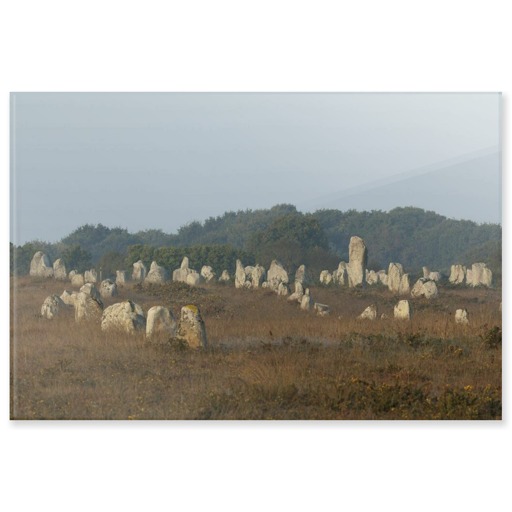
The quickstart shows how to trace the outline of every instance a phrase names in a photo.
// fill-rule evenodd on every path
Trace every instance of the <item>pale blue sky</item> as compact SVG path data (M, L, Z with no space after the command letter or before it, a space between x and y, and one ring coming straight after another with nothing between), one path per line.
M500 130L500 94L409 94L117 93L13 93L11 102L12 180L12 240L19 244L35 238L55 242L85 222L128 228L131 232L155 227L171 233L187 222L221 214L227 210L266 208L278 203L292 203L304 211L325 207L342 209L355 207L384 209L407 205L425 207L454 218L468 218L480 222L501 222ZM434 190L457 190L457 195L442 196L427 189L429 171L436 180ZM379 184L387 185L385 202L378 199L382 194L367 194ZM417 189L414 180L401 187L389 187L390 183L421 176ZM469 180L463 180L467 160ZM366 205L364 198L376 198Z

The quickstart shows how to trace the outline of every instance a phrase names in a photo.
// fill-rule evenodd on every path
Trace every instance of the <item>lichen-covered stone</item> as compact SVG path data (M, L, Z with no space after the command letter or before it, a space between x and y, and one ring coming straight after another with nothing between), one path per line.
M102 315L101 324L101 329L104 331L120 331L130 334L134 334L145 329L146 321L142 308L137 304L129 300L123 302L114 304L106 308Z
M55 279L63 281L67 280L67 272L66 267L62 259L58 258L53 264L53 274Z
M205 325L198 307L194 305L187 305L181 308L179 327L177 337L187 343L189 347L196 349L207 347L207 338Z
M65 305L64 303L58 295L50 295L45 299L41 308L41 316L47 319L53 319L57 315L58 315L60 311Z
M53 277L53 268L49 259L47 255L41 251L37 251L34 255L32 259L30 264L30 268L29 272L30 276L39 277Z

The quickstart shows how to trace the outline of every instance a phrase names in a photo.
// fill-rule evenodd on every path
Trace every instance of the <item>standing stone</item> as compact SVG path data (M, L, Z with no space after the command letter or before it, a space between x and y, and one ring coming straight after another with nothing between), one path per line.
M466 283L468 286L472 286L473 280L472 269L467 269L466 274Z
M402 320L410 320L412 315L412 309L408 300L400 300L394 308L394 318Z
M306 310L306 311L310 309L312 300L310 295L310 291L308 287L305 291L300 303L300 307L302 310Z
M108 298L112 297L117 296L118 292L117 291L117 285L113 280L109 279L106 279L101 282L100 287L100 294L102 298Z
M430 272L428 277L431 281L440 282L441 280L441 273L439 272Z
M86 283L80 288L80 292L85 293L89 295L103 307L103 303L99 292L95 285L91 283Z
M388 286L388 277L385 270L379 270L377 273L378 278L380 283L385 286Z
M126 285L125 284L127 279L126 272L125 270L117 270L116 273L116 281L115 279L116 284L118 287Z
M177 333L177 325L174 316L170 310L162 306L155 306L150 308L147 314L146 325L146 338L151 341L156 341L165 342L172 338L176 337Z
M64 304L70 306L74 306L78 293L73 291L71 292L64 290L60 297L60 298Z
M207 283L212 281L214 280L216 275L211 266L203 266L201 269L200 273L203 278Z
M368 253L363 239L357 236L353 236L350 240L349 247L349 260L348 267L349 287L365 286L365 270L367 265Z
M424 297L428 299L436 298L438 295L438 290L435 282L425 278L420 278L413 287L411 291L411 296L415 298Z
M299 282L300 281L295 281L295 291L289 296L287 300L290 301L298 301L300 304L304 293L303 285Z
M237 288L241 288L245 287L246 277L245 269L244 268L240 260L238 258L236 262L235 279L235 287Z
M366 281L368 285L374 285L378 283L379 283L379 277L377 273L373 270L366 270Z
M465 325L469 324L469 320L468 313L466 309L457 309L455 313L455 323Z
M62 259L58 258L53 264L53 274L55 279L63 281L67 279L67 273L65 265Z
M375 320L377 317L377 306L375 305L370 305L360 314L358 318L362 319Z
M189 261L188 257L185 256L182 261L180 268L173 271L173 278L172 276L173 281L182 282L187 282L187 277L191 272L195 272L196 271L190 269L189 266Z
M327 270L322 270L320 274L320 283L324 285L328 285L333 281L333 277L331 273Z
M219 279L219 282L229 282L231 278L227 270L223 270L223 271Z
M37 251L34 255L31 261L30 266L30 270L29 272L30 276L41 277L53 277L53 268L47 255L41 251Z
M277 260L273 260L267 273L267 277L268 287L274 291L278 292L280 284L287 285L289 281L288 275L283 267Z
M453 284L463 284L466 276L466 267L463 265L457 264L451 266L451 270L449 278L449 282Z
M399 287L398 294L404 296L404 295L408 295L410 292L410 285L409 274L403 274L401 278Z
M303 264L298 267L298 268L295 274L295 280L294 278L295 283L299 282L303 287L307 285L308 285L308 280L306 274L306 266Z
M119 331L131 334L144 330L146 324L146 320L142 308L137 304L129 300L123 302L114 304L106 308L102 315L101 324L101 329L104 331Z
M472 287L482 286L491 287L492 283L492 273L490 269L488 269L485 263L473 263L471 271L471 281L467 283Z
M428 267L424 266L422 268L423 274L423 278L429 278L430 270Z
M265 274L265 268L258 264L253 267L251 266L245 267L246 278L250 280L251 286L253 288L259 288L264 280Z
M132 280L137 282L141 282L145 279L147 274L147 270L142 260L139 260L133 264Z
M167 280L167 272L165 268L157 264L156 261L153 261L150 266L150 269L145 278L143 282L149 283L160 284L164 284Z
M47 319L53 319L65 305L64 303L58 295L50 295L45 299L41 308L41 316Z
M276 293L280 296L286 296L289 294L289 290L287 285L282 282L280 282Z
M181 308L180 319L178 334L178 338L186 342L189 347L196 349L207 347L207 338L205 325L197 306L193 305L188 305Z
M83 274L74 273L71 277L71 282L72 286L82 287L85 283Z
M87 320L92 320L96 321L100 319L103 311L103 303L94 299L91 295L85 292L81 291L77 294L74 306L75 308L75 320L79 322Z
M200 274L194 270L190 270L188 276L187 274L186 283L190 286L196 286L200 283L202 279Z
M389 264L388 273L388 288L391 292L398 293L400 288L400 284L403 273L403 268L401 264L393 262Z
M85 271L84 276L84 281L85 283L89 283L96 284L97 282L97 273L95 269L91 269L87 271Z
M333 272L333 281L334 283L340 285L338 286L343 286L348 285L348 264L343 261L339 263L338 268L334 271Z

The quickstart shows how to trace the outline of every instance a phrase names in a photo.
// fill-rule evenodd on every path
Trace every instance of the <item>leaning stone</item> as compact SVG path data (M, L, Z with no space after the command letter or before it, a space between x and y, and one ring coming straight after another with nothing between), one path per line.
M53 264L53 274L55 279L57 280L61 280L63 281L67 279L67 273L65 265L62 259L58 258Z
M457 324L461 324L465 325L469 324L469 320L468 313L466 309L457 309L455 313L455 323Z
M377 317L377 306L375 305L370 305L360 314L358 318L362 319L375 320Z
M189 347L196 349L207 347L207 338L205 325L197 306L193 305L188 305L181 308L178 336L178 338L186 342Z
M37 251L34 255L31 261L30 266L30 270L29 272L30 276L43 277L53 277L53 268L47 255L41 251Z
M145 330L146 320L142 308L137 304L129 300L123 302L114 304L106 308L102 315L101 324L101 329L104 331L118 331L125 332L129 334L134 334L138 331Z
M47 319L53 319L65 305L59 296L55 295L50 295L45 299L41 308L41 316Z
M394 318L402 320L410 320L412 315L412 309L408 300L400 300L394 308Z
M206 265L201 268L200 274L205 281L206 282L210 282L214 280L215 278L215 273L212 268L211 266L206 266Z
M89 295L95 300L103 307L103 303L99 292L95 285L91 283L87 283L81 287L79 291Z
M112 297L117 296L117 285L113 280L109 279L106 279L101 282L100 289L100 294L102 298L108 298Z
M155 306L150 308L147 314L146 325L146 338L151 341L158 341L165 342L172 338L176 337L177 333L177 325L174 316L170 310L162 306Z
M86 320L100 320L103 310L103 303L94 299L91 295L85 292L81 291L77 294L74 306L75 308L75 321L80 322Z

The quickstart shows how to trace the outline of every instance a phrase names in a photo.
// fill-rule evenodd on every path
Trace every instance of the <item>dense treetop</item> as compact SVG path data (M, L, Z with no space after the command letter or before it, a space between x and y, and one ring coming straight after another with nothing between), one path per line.
M129 269L134 261L141 259L149 264L153 259L170 268L176 268L184 255L189 256L192 267L200 269L202 264L209 264L219 273L225 268L233 273L236 258L242 258L244 264L261 263L267 267L272 259L279 259L292 271L303 262L313 270L334 269L340 260L348 261L348 245L351 236L356 235L364 239L369 251L368 267L375 270L386 269L390 261L400 262L408 272L418 272L424 264L432 269L447 272L452 263L470 264L477 261L485 261L498 276L501 272L501 226L496 224L478 224L471 221L449 219L434 212L411 207L394 209L389 212L378 211L364 212L329 209L303 214L290 204L281 204L268 209L225 212L222 216L208 218L203 222L194 221L180 228L176 234L167 234L160 230L149 230L132 233L120 227L109 228L101 224L81 226L54 245L36 240L17 247L11 246L11 272L27 273L31 257L37 249L46 252L52 260L61 256L69 269L74 268L81 271L89 266L102 266L105 277L121 267Z

